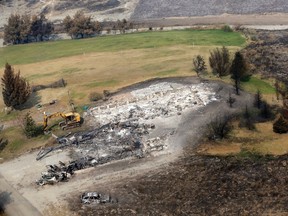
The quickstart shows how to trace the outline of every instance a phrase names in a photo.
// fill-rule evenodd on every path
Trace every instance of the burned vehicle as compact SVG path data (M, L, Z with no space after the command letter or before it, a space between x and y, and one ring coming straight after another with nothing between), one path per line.
M94 204L107 203L114 202L114 200L110 198L112 197L109 195L103 195L99 193L95 192L86 192L81 195L81 202L84 204L89 204L96 203Z

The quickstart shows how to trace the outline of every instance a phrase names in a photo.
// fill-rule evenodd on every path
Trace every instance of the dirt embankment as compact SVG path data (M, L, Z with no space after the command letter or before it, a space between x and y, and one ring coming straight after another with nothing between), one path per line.
M226 0L201 0L203 1L195 0L179 0L176 2L173 0L163 0L159 1L151 0L140 0L131 18L135 20L144 20L156 18L181 17L206 16L210 15L233 14L251 14L274 13L284 13L288 12L288 3L284 0L276 0L272 1L268 0L244 0L240 1Z

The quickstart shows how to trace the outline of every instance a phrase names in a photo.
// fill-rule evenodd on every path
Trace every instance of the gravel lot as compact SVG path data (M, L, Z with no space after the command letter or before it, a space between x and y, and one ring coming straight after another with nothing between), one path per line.
M274 13L284 13L288 12L288 2L285 0L244 0L240 1L230 0L201 0L203 1L195 0L180 0L176 1L172 0L140 0L131 18L135 20L169 17L183 17L196 16L217 15L226 14L224 13L233 14L251 14Z

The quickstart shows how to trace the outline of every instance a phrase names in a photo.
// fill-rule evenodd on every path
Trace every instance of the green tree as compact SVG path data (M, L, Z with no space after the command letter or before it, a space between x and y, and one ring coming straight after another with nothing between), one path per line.
M3 77L2 78L2 90L3 100L5 104L7 107L11 107L16 109L27 101L31 93L31 89L29 84L24 78L20 76L20 71L16 74L14 73L14 69L7 63L6 63Z
M207 68L205 61L203 56L199 55L198 55L194 58L193 59L193 67L194 65L193 69L197 74L197 75L199 78L201 73L202 74L206 72Z
M210 51L209 63L213 73L219 77L227 76L229 74L230 70L230 54L228 49L224 46L220 49L218 48L214 49L216 50Z
M43 133L43 128L41 126L37 126L34 120L29 112L25 115L23 122L24 126L24 132L25 134L28 138L35 137Z
M235 56L230 69L231 77L234 81L234 85L236 92L237 95L239 95L240 85L241 79L248 76L248 69L247 64L242 54L239 51L235 53Z

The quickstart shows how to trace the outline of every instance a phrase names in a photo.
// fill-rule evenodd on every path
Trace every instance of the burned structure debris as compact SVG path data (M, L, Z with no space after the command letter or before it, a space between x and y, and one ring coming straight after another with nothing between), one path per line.
M38 184L49 183L52 178L54 182L66 180L72 175L75 170L106 163L114 160L118 160L131 157L140 158L159 152L164 152L169 149L169 140L174 134L182 117L187 111L196 110L217 99L212 87L207 83L199 83L190 85L168 82L159 82L124 93L117 94L102 103L101 105L88 109L84 116L85 120L93 129L86 131L73 134L69 134L65 137L57 138L59 145L53 148L44 149L36 158L40 159L55 149L63 148L68 146L73 148L73 162L67 163L69 165L52 170L48 166L48 173L42 173L42 177Z

